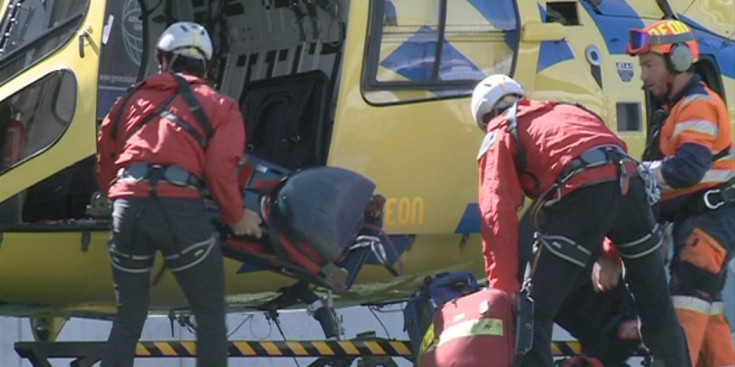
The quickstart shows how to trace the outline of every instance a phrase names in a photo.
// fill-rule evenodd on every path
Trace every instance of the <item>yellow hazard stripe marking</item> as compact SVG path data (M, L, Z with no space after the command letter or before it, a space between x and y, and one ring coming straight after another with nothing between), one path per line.
M242 356L254 356L258 355L275 356L291 355L302 356L315 356L314 349L322 356L346 355L357 356L364 354L364 349L368 350L370 355L413 355L408 342L387 341L367 341L296 341L274 342L267 341L255 342L231 342ZM472 321L466 325L458 324L447 330L442 335L440 344L461 337L465 337L473 335L488 335L503 336L502 320L496 319L482 319L483 322ZM183 355L181 349L191 356L196 356L196 346L195 341L157 341L146 344L138 343L135 352L136 356L142 357L159 355L164 356L178 356ZM569 341L554 341L551 346L552 354L557 355L582 354L582 345L577 341L571 340ZM260 348L260 353L252 347ZM364 348L362 352L359 348Z
M156 348L158 348L162 354L167 355L172 355L177 354L173 347L167 342L155 342L154 344Z
M262 347L264 348L269 355L281 355L283 354L279 348L272 342L261 342Z
M286 344L291 350L294 354L299 355L308 355L308 353L301 343L297 342L286 342Z
M189 354L194 355L196 354L196 343L193 341L182 341L181 344L182 346Z
M396 351L399 355L409 355L409 356L413 354L409 347L407 343L399 342L391 342L391 344Z
M346 354L351 355L358 355L360 354L359 350L355 347L353 343L348 341L339 341L338 343L340 347L344 350Z
M318 341L312 343L317 350L318 350L321 355L330 355L330 356L335 354L333 350L324 342Z
M150 352L143 344L139 343L136 346L136 350L135 352L137 356L148 356L152 354Z
M552 351L552 355L562 356L565 355L570 355L569 351L575 354L582 354L582 347L579 341L553 341L551 347Z
M364 343L366 347L370 350L371 353L378 355L383 355L387 354L385 350L376 342L372 341L365 341Z
M255 350L251 348L249 343L247 342L235 342L234 345L237 349L242 355L256 355L256 354Z

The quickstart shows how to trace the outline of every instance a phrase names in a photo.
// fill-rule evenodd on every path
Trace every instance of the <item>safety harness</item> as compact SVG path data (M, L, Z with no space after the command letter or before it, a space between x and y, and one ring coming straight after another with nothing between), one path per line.
M551 205L561 199L563 184L578 174L585 170L604 166L608 164L616 164L618 168L618 179L621 184L621 189L627 190L627 179L633 175L627 174L624 165L626 161L638 165L637 161L631 157L621 148L617 146L610 145L591 148L569 162L564 168L553 184L538 197L531 210L531 221L538 229L537 218L542 207ZM519 137L517 112L518 106L517 100L506 112L507 130L512 137L517 146L517 152L514 162L518 176L525 175L531 176L535 181L536 188L540 189L540 181L535 175L525 170L528 164L526 151ZM567 104L577 107L591 114L601 121L601 117L581 104L564 102L551 102L555 105Z
M592 253L570 238L542 233L537 220L542 208L552 205L562 199L562 190L564 183L585 170L605 166L609 164L615 164L618 172L617 177L622 195L627 193L630 177L639 176L644 180L649 199L649 205L658 200L658 192L653 175L641 175L637 170L633 173L626 172L625 163L629 162L639 166L638 162L627 154L621 147L613 145L604 145L591 148L570 161L557 177L554 183L538 197L531 208L530 219L536 230L536 240L538 245L549 251L554 255L581 267L585 267ZM537 190L541 184L538 178L525 170L527 165L527 155L518 135L517 102L506 111L507 130L514 140L518 148L515 160L515 165L518 175L529 175L535 179ZM621 245L621 256L632 258L643 256L654 251L660 246L660 242L654 241L657 228L653 228L652 232L638 240L630 243ZM601 117L581 104L561 102L552 102L556 105L563 104L573 105L586 111L602 121ZM606 179L588 183L592 184L610 180Z
M184 78L177 73L172 74L177 84L177 90L150 113L126 135L125 142L156 117L168 120L174 123L195 139L202 149L206 151L209 140L213 133L212 125L193 94L191 88ZM197 175L189 172L177 165L164 165L153 163L145 163L139 162L120 169L117 174L116 181L139 182L147 180L150 184L151 192L154 193L158 182L163 181L182 187L189 187L199 190L203 189L202 179ZM178 95L181 95L203 132L204 136L193 126L180 117L170 112L166 109ZM117 139L120 124L124 110L132 97L146 82L142 82L134 87L126 96L118 113L112 123L111 132L113 139Z
M205 152L213 132L212 125L193 94L190 86L182 76L173 72L173 76L177 83L177 90L149 114L125 136L125 142L148 123L157 117L171 121L193 137ZM166 165L144 162L136 162L119 169L115 181L130 182L134 183L148 181L150 196L160 205L156 191L158 182L163 181L176 186L191 188L201 192L204 188L203 180L197 175L188 171L177 165ZM182 271L194 266L204 260L217 242L217 237L213 235L203 241L192 244L182 249L177 248L180 242L173 230L173 226L164 208L164 216L174 236L177 252L164 257L168 267L174 272ZM152 256L140 256L117 250L115 246L111 246L109 251L114 266L119 269L131 273L148 272L152 266ZM204 136L193 126L178 116L168 111L167 108L178 95L181 95L204 133ZM146 84L142 82L130 90L125 97L117 114L112 122L111 133L112 138L116 140L123 113L134 94ZM154 283L160 279L164 268L154 279ZM142 211L135 220L139 221Z

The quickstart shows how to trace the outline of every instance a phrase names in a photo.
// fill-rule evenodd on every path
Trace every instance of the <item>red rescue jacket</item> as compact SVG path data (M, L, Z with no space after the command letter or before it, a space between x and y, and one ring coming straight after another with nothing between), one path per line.
M618 146L625 150L626 144L595 115L575 105L526 100L520 100L517 113L518 137L527 157L526 173L519 178L514 163L517 156L518 146L507 128L508 123L504 114L496 117L488 123L487 135L478 156L479 172L479 204L481 215L481 230L483 238L483 252L490 287L502 289L509 293L516 292L521 288L517 279L518 265L518 212L521 208L524 194L535 199L553 185L562 171L569 162L591 148L608 145ZM614 164L584 170L565 183L562 188L563 195L592 182L617 177L617 168Z
M119 169L135 162L141 162L165 165L177 165L192 173L204 178L204 182L220 209L222 223L234 223L241 219L244 214L243 204L237 178L237 167L244 154L245 136L244 123L236 101L228 97L219 94L202 79L189 75L182 75L191 88L192 92L212 125L213 131L206 152L193 136L169 120L156 117L135 132L136 127L158 106L171 96L177 89L177 84L172 74L158 74L148 78L137 88L131 87L132 95L121 112L123 97L118 101L103 120L98 137L98 144L96 176L100 189L106 191L111 199L129 197L148 197L149 183L113 182ZM202 129L187 105L182 95L178 95L169 105L166 110L187 122L204 136ZM157 186L157 195L163 197L195 198L201 196L196 190L172 185L162 181ZM112 132L113 122L118 114L123 114L117 132Z

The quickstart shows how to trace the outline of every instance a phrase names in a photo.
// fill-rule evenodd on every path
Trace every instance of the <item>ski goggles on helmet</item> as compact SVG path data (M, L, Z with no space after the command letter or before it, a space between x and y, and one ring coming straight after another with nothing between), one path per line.
M633 55L645 54L652 50L652 47L665 45L666 50L656 50L667 54L672 45L678 43L682 43L695 40L696 39L693 33L689 32L677 34L667 34L661 35L649 34L646 30L636 29L629 30L629 41L626 47L626 54Z

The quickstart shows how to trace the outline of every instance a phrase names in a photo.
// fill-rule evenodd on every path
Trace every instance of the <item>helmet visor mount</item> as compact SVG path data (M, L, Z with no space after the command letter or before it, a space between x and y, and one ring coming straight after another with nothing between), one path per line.
M515 103L521 96L514 94L508 94L499 100L485 117L489 120L503 113Z

